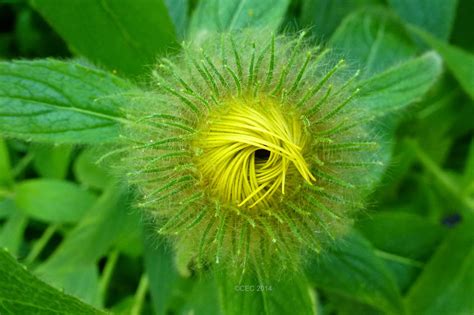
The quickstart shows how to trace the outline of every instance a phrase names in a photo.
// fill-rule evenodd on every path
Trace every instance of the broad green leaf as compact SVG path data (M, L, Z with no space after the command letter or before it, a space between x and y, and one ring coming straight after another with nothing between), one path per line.
M450 314L463 315L468 315L473 314L474 310L473 296L474 288L474 224L470 221L466 221L454 229L441 245L428 263L419 277L406 296L406 301L407 307L411 314L424 315Z
M420 99L424 95L437 79L441 72L441 59L436 53L430 52L422 56L393 67L360 83L360 89L359 96L357 100L363 110L368 110L373 115L382 115L403 108L412 103Z
M105 191L95 204L84 216L72 231L68 233L65 239L57 249L40 269L51 267L51 269L61 266L67 268L67 264L82 264L86 265L90 263L95 262L106 253L126 222L128 214L128 205L126 196L120 188L112 185ZM77 248L81 249L78 253Z
M52 145L48 146L43 145L35 147L34 152L34 165L35 169L41 177L60 179L63 179L67 176L72 150L73 149L71 145Z
M10 216L7 221L3 225L0 230L0 248L5 248L15 255L18 255L22 244L24 239L24 234L28 221L27 217L23 214L15 209L16 210Z
M277 29L281 22L288 7L290 0L284 0L237 1L217 0L209 0L207 1L200 1L191 18L189 29L189 38L195 40L206 36L207 33L226 32L233 31L245 28L255 28L264 29L267 31Z
M77 180L87 187L91 187L97 189L103 189L112 181L112 176L109 172L104 165L97 163L98 159L106 153L95 148L86 148L76 159L73 168L74 174Z
M409 27L413 32L419 36L429 45L441 55L448 68L469 96L474 100L474 54L468 52L454 46L445 43L432 36L428 33L414 27Z
M116 237L114 244L114 247L123 254L128 255L132 257L138 257L142 255L144 250L143 241L143 213L137 209L133 209L127 212L127 224L124 225L120 232Z
M128 75L138 75L146 71L148 66L152 65L155 61L157 56L166 52L170 49L176 47L176 42L173 26L167 10L162 0L123 0L119 1L107 0L68 0L66 4L56 0L33 0L32 3L35 8L66 41L74 52L85 56L93 61L106 66L111 70Z
M444 235L444 230L441 226L433 223L418 215L397 211L389 212L376 213L365 219L358 221L357 226L358 230L371 242L376 249L376 255L384 260L386 265L392 272L401 291L406 291L419 273L423 266L423 261L432 254Z
M56 270L55 272L37 273L40 278L55 287L63 289L68 294L79 298L83 301L89 304L99 308L103 306L99 292L99 272L97 264L77 265L69 265L69 269L64 268Z
M0 137L0 186L5 185L11 185L13 182L13 177L12 175L10 162L9 151L6 142L2 139Z
M191 292L186 297L185 303L182 307L180 304L180 309L179 314L183 315L188 314L203 314L222 315L226 315L226 313L222 313L221 306L219 303L209 303L209 301L217 301L219 299L217 287L216 280L213 276L206 274L197 277L197 279L193 279L195 283L193 284Z
M0 135L28 140L68 143L98 143L114 141L118 134L119 124L125 121L124 115L121 109L129 103L120 95L131 88L130 84L106 72L86 67L76 63L52 60L0 62Z
M377 257L373 248L367 240L354 231L352 231L343 238L319 255L307 265L307 273L309 278L317 287L355 300L365 304L371 305L390 314L404 314L404 308L401 297L394 280L384 265L382 260Z
M156 314L166 314L170 303L180 284L183 280L178 273L174 263L174 254L171 247L166 245L164 240L158 236L156 232L149 228L145 229L144 243L145 241L145 266L149 279L152 304Z
M418 215L396 211L397 212L385 212L373 214L368 218L358 221L357 228L371 243L377 249L404 257L416 259L425 259L434 251L444 235L444 229L439 225L434 224Z
M15 198L16 204L19 209L33 218L47 222L54 223L73 223L79 221L95 202L96 198L93 194L83 189L71 182L61 180L49 179L33 179L19 183L15 189Z
M306 278L300 274L294 273L278 276L274 276L269 269L253 274L248 273L242 277L239 275L232 275L226 272L222 271L217 275L218 288L223 314L229 315L250 314L279 315L292 314L311 315L315 314L314 296L312 296L310 287ZM260 274L264 272L267 274Z
M415 56L417 49L403 29L387 11L378 8L378 9L365 10L357 11L347 17L337 29L331 38L330 43L333 46L339 51L346 52L348 61L351 66L361 69L361 78L365 78L380 72Z
M301 24L311 29L316 37L318 39L327 40L345 17L359 8L361 8L382 2L378 0L302 0L302 8L300 18Z
M449 38L454 21L457 5L457 0L388 0L389 3L403 20L409 23L416 25L433 34L437 37L445 40Z
M189 0L163 0L168 9L169 14L174 24L177 36L180 39L184 39L187 30L188 22Z
M73 297L69 296L39 280L26 270L22 265L18 264L12 256L3 249L0 248L0 314L4 315L13 314L36 314L40 315L61 314L79 315L96 314L106 314L101 311L97 310Z
M0 197L0 219L4 219L10 217L16 210L15 205L13 200L9 198L4 198Z
M97 302L97 296L91 296L90 288L84 287L78 288L72 278L81 279L81 274L75 271L82 270L90 275L92 266L95 266L99 259L104 256L113 244L117 236L123 228L127 221L128 217L128 206L127 197L123 189L112 184L97 201L93 207L86 213L76 227L67 234L62 242L49 258L35 270L36 274L42 277L42 279L48 280L56 286L64 288L66 292L75 294L84 299L89 299L89 302L93 303ZM91 286L92 281L86 282Z

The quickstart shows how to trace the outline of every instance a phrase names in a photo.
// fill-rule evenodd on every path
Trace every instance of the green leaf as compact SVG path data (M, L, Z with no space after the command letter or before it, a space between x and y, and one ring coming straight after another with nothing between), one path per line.
M386 10L379 9L363 10L357 11L347 17L337 29L331 38L330 44L338 50L348 53L348 61L350 65L361 70L360 78L365 78L381 72L390 67L398 64L414 56L417 50L412 41L402 28Z
M13 209L14 211L4 225L0 231L0 248L5 248L14 254L18 256L24 238L24 234L28 221L27 217L23 214L15 209Z
M132 88L130 84L106 72L86 67L76 63L51 60L0 62L0 135L19 138L30 141L45 141L67 143L100 143L114 141L118 135L119 123L126 121L121 109L129 103L119 96L126 91Z
M228 315L222 312L220 303L209 303L209 301L216 301L219 299L216 281L217 280L209 275L199 275L197 279L193 279L195 283L193 283L192 289L188 296L186 296L186 302L179 310L179 314L185 315L186 314L201 314L224 315Z
M143 226L142 222L143 218L143 213L137 209L132 209L127 214L127 224L124 225L120 232L116 237L114 244L114 247L118 250L123 254L128 255L132 257L138 257L142 255L144 247L143 244Z
M474 310L473 298L474 286L474 224L472 222L465 222L460 226L456 227L444 241L426 266L423 272L418 278L406 297L407 307L411 314L428 315L447 314L468 315L473 314Z
M377 249L376 253L379 258L382 258L387 266L392 272L396 280L401 291L406 291L411 285L423 266L423 261L433 253L444 235L445 230L439 225L433 223L418 215L396 211L394 212L388 212L376 213L365 219L358 221L356 227L373 245Z
M11 185L13 182L13 175L12 175L10 162L9 151L6 142L2 139L0 137L0 186L3 185Z
M93 269L100 258L105 255L126 223L128 218L127 211L127 196L122 188L111 184L95 204L83 217L73 230L68 233L63 241L50 257L34 271L44 279L58 287L62 287L66 292L75 294L83 299L87 299L91 303L96 303L101 304L98 300L98 289L92 280L92 275ZM78 287L78 282L84 274L89 275L87 284L95 290L93 295L86 285Z
M174 24L177 36L180 39L184 39L188 24L188 20L189 0L164 0L166 6L167 6L169 14Z
M95 262L106 253L127 220L127 196L123 194L123 190L113 185L107 189L72 231L68 233L65 239L57 249L40 269L45 268L49 266L53 269L60 266L65 267L70 263L87 264ZM82 250L77 251L78 247Z
M16 204L19 209L33 218L47 222L56 223L73 223L78 221L83 217L84 213L90 209L95 202L96 198L93 194L68 181L50 179L34 179L21 182L16 186L15 195Z
M441 41L432 36L428 33L414 27L409 27L415 34L419 36L429 45L441 55L448 68L468 95L474 100L474 54L468 52L454 46L452 46Z
M47 283L52 284L56 287L61 288L68 294L79 298L83 301L96 307L102 307L103 305L99 293L99 271L96 264L79 264L75 265L69 265L69 269L60 269L53 272L49 272L38 274L43 281L44 279Z
M166 314L170 303L179 285L183 280L178 273L174 263L174 253L172 252L172 248L166 246L165 242L162 238L156 239L159 237L156 232L150 228L146 228L145 231L144 243L145 241L145 265L149 280L152 303L156 314Z
M388 0L389 3L403 20L409 23L416 25L433 34L437 37L445 40L449 38L455 17L457 5L457 0Z
M434 251L444 235L444 230L441 226L430 222L418 215L407 213L396 211L398 212L386 212L373 214L368 218L358 221L357 225L357 229L371 242L373 246L380 250L397 255L414 259L425 259Z
M55 289L39 280L31 274L21 265L16 262L14 258L3 249L0 248L0 313L5 315L12 314L45 314L43 315L56 314L84 315L91 314L106 314L82 302Z
M229 315L252 314L278 315L291 314L311 315L315 314L314 296L312 296L310 287L307 280L303 275L292 272L290 278L285 275L278 277L273 276L270 270L262 270L267 274L262 274L258 271L253 274L247 273L241 277L240 275L232 275L224 271L220 272L217 277L218 287L223 314Z
M391 314L404 314L404 308L401 297L394 280L380 259L376 255L370 243L356 232L352 231L319 256L307 266L307 272L309 279L314 282L317 287L328 291L333 292L366 304L370 305Z
M247 28L262 28L266 30L276 30L282 21L289 4L290 0L272 0L250 1L207 0L209 1L200 1L191 18L189 32L189 38L195 40L203 37L210 32L227 32Z
M47 146L43 145L34 148L34 160L33 162L35 169L41 177L60 179L64 179L67 175L69 165L72 151L73 147L70 145L63 145Z
M154 63L157 56L176 46L173 26L167 10L162 0L123 0L119 1L105 0L98 1L94 0L71 0L61 4L56 0L33 0L32 3L35 8L66 41L74 52L85 56L91 60L118 72L129 75L137 75L146 71L148 66Z
M347 15L357 9L379 3L381 2L377 0L303 0L300 18L302 25L309 28L314 29L314 34L318 39L327 40L329 37Z
M106 153L96 148L88 148L81 152L75 161L73 168L74 175L83 185L97 189L103 189L110 183L112 179L111 175L104 165L97 163L98 159Z
M9 198L0 198L0 219L4 219L10 217L16 210L15 205L13 200Z
M418 100L424 95L437 79L441 72L441 58L435 53L431 52L424 55L391 68L360 83L360 91L357 101L364 110L369 110L372 115L381 115L401 109Z

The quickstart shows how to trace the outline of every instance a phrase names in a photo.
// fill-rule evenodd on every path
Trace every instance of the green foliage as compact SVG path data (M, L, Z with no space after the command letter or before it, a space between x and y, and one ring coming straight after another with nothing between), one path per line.
M471 0L303 0L299 1L161 0L30 0L0 1L0 314L195 314L218 315L236 314L401 315L473 315L474 275L474 104L473 5ZM257 272L239 275L223 270L198 271L189 251L173 252L173 242L156 235L156 219L145 216L134 200L136 192L127 186L114 162L122 157L115 151L121 129L134 121L124 113L138 104L151 107L150 79L156 59L181 52L178 42L188 41L200 44L208 34L241 30L247 27L269 39L274 34L305 30L323 54L321 72L334 67L333 60L345 59L348 76L359 68L360 74L353 82L359 89L353 105L370 120L370 133L379 144L376 150L364 154L384 167L362 175L375 189L365 211L354 219L356 225L323 246L320 253L305 255L305 273L279 273L270 268L259 268ZM216 75L203 54L195 60L204 79ZM238 61L232 60L232 69L238 69ZM345 185L333 180L332 185Z
M430 222L418 215L399 211L395 212L384 212L373 215L370 219L366 218L359 221L357 225L358 229L377 249L403 257L415 259L423 259L431 255L444 235L444 229L439 225Z
M34 179L19 183L15 188L15 199L18 209L29 215L30 217L50 223L73 223L79 221L84 214L92 205L96 199L94 195L87 191L83 190L78 186L72 183L65 181L49 179Z
M88 211L80 221L48 259L38 266L36 272L44 279L62 288L67 292L76 295L89 302L100 306L102 302L99 295L97 262L114 245L119 234L124 227L128 218L126 197L118 187L111 185Z
M420 57L411 60L391 68L384 72L362 82L360 86L360 95L358 102L366 108L370 108L371 112L376 115L380 115L397 110L401 109L419 99L427 92L439 75L441 71L441 60L438 55L432 53L428 53Z
M106 154L103 151L89 148L80 153L75 162L73 168L74 173L79 182L83 185L97 189L104 189L113 180L113 176L111 175L109 170L102 164L97 164L98 156Z
M405 314L404 305L394 279L382 262L376 255L374 249L367 240L354 231L338 241L325 255L321 255L309 264L307 273L312 282L318 287L325 290L345 296L349 296L360 302L365 303L391 314Z
M178 39L184 38L187 31L188 21L189 19L188 14L190 2L189 0L164 0L165 3L168 9L171 18L174 24L176 32Z
M400 17L409 23L414 24L431 33L437 37L445 40L449 38L454 21L458 0L419 0L415 1L405 0L387 0Z
M218 292L222 301L222 310L223 314L237 315L240 314L288 314L292 313L304 315L314 314L313 294L307 281L302 275L283 276L278 279L272 277L269 270L264 270L265 274L257 273L251 275L249 274L242 277L236 277L223 272L217 275L217 280Z
M52 26L68 43L73 51L85 56L91 60L105 66L121 74L130 75L143 74L148 66L154 63L156 56L176 47L174 29L163 1L159 0L152 1L148 0L123 0L119 2L107 0L96 1L92 0L70 0L67 5L59 5L58 0L33 0L32 4L45 18Z
M381 2L378 0L303 0L300 19L303 26L314 28L313 32L316 37L326 41L346 16L360 8L364 8Z
M175 294L181 289L180 286L185 282L184 277L180 276L174 264L173 258L173 254L170 247L161 238L157 239L157 237L151 229L147 229L147 233L145 236L145 264L148 276L150 280L150 290L153 306L157 314L164 314L171 304Z
M343 20L330 39L330 44L342 52L350 52L349 62L354 66L361 70L361 77L365 78L378 73L390 67L395 66L415 56L417 52L416 48L409 37L392 15L380 8L374 9L365 9L356 11L348 16Z
M453 230L443 242L429 261L421 274L411 288L406 297L407 306L412 314L453 314L466 315L471 314L474 310L474 306L472 302L472 294L474 290L474 234L473 232L474 226L472 221L468 221Z
M196 40L210 32L226 32L250 27L255 28L262 28L267 31L276 29L280 24L289 4L289 0L282 0L242 1L211 0L209 1L200 1L191 18L189 29L189 38Z
M2 314L69 314L73 315L100 314L105 314L105 313L91 307L76 298L67 295L39 280L26 270L24 266L20 265L6 250L0 248L0 310Z
M54 146L38 146L34 151L34 165L35 169L42 177L60 179L64 179L67 175L69 165L72 151L72 145L56 145Z
M410 28L428 44L442 55L446 64L449 69L460 83L461 85L471 98L474 99L474 54L465 51L459 48L452 46L441 41L432 36L428 33L415 28Z
M0 246L9 249L13 254L17 255L19 254L23 239L23 235L25 231L28 221L27 217L16 209L17 208L10 208L12 213L8 217L8 219L5 223L0 231Z
M41 60L37 61L0 62L0 130L3 135L23 139L29 141L47 141L61 143L93 143L110 142L117 137L119 124L125 121L120 107L127 106L124 99L119 96L130 89L130 85L125 81L102 71L83 66L77 63L51 60Z

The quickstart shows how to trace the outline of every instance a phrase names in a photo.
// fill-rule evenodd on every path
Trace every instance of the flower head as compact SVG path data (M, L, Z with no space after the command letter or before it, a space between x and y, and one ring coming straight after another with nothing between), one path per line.
M143 196L140 204L157 220L159 233L171 235L182 258L200 265L218 263L239 270L270 264L286 267L298 266L306 250L319 252L324 243L346 227L353 211L361 207L365 191L362 186L368 181L367 169L378 165L376 147L366 126L367 116L357 103L356 75L347 75L343 61L333 62L327 50L308 47L302 37L272 36L267 38L245 32L212 36L198 48L194 45L185 46L182 53L171 60L163 58L153 75L157 85L147 103L128 114L137 122L125 131L125 138L129 140L128 169L130 181L136 184Z

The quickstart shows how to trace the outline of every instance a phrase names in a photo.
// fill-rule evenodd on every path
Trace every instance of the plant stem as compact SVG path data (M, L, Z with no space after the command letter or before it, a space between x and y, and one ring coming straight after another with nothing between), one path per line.
M18 177L26 168L33 159L34 157L34 153L30 152L28 152L15 166L12 170L12 173L11 171L13 178L14 178Z
M401 256L376 249L375 254L379 257L388 260L397 262L403 264L418 268L423 268L423 263L412 259Z
M40 238L36 241L33 247L26 258L25 257L25 262L26 264L30 264L34 262L40 254L58 228L58 225L50 225L43 233Z
M144 273L141 277L134 299L134 304L131 310L130 314L133 315L140 315L143 305L144 300L147 292L148 291L149 283L148 275Z
M413 150L417 156L418 159L427 172L431 174L441 187L445 189L452 197L469 210L474 212L474 201L468 198L462 194L459 186L454 183L440 167L421 149L417 142L413 141L408 141L409 145Z
M99 286L99 295L101 300L105 303L105 300L107 296L107 292L110 281L114 270L118 259L119 253L116 249L108 255L106 264L103 271L100 281Z

